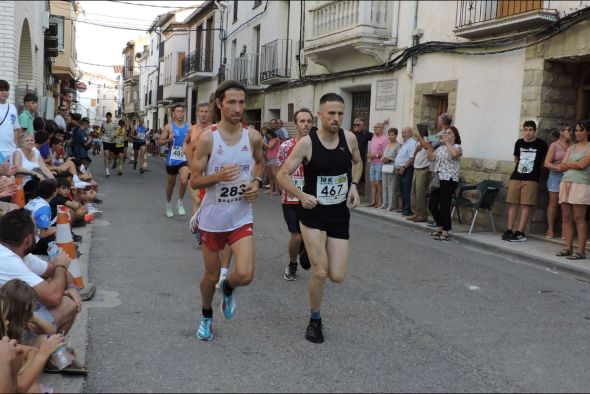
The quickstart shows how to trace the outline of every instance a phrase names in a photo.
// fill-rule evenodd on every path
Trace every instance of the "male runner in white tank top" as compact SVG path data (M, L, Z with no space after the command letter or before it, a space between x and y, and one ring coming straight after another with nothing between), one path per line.
M215 291L215 285L220 275L220 252L228 243L235 257L235 269L220 284L222 296L221 310L227 319L231 319L235 311L235 300L233 292L236 287L249 285L254 275L254 249L252 203L257 197L262 180L261 176L264 170L264 161L261 136L257 131L244 128L241 122L245 109L246 95L245 88L238 81L228 80L219 85L215 93L215 110L221 113L220 120L215 131L209 129L201 132L191 165L191 174L190 185L192 189L207 188L206 194L201 204L201 212L199 224L205 268L204 276L200 284L203 316L197 334L199 340L210 340L214 337L211 331L212 315L212 302Z

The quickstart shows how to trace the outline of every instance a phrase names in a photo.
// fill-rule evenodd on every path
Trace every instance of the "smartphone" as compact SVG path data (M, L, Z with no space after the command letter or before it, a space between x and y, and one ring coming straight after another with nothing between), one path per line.
M436 144L440 142L440 137L437 135L431 135L427 137L427 140L433 143L434 144Z

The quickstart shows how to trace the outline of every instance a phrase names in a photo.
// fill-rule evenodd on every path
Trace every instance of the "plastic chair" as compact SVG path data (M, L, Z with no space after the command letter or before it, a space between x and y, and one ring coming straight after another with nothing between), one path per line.
M452 216L456 207L459 216L459 208L462 207L470 208L472 211L472 220L469 231L469 236L472 233L478 213L480 209L485 209L489 211L490 218L493 231L496 232L495 225L492 213L492 207L499 192L504 186L503 182L499 181L487 180L474 185L460 185L459 193L455 199L451 216ZM463 195L465 191L477 190L479 193L479 200L473 201Z

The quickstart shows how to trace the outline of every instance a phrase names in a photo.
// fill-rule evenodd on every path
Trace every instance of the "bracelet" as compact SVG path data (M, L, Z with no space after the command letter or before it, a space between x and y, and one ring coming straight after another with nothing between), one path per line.
M64 270L68 271L67 267L63 265L56 265L55 264L54 269L61 268L66 269Z
M352 181L351 184L352 185L358 186L358 182Z

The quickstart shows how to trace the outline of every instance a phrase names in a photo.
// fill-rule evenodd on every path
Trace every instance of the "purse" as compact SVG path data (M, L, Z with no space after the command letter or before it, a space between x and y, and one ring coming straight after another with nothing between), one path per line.
M430 182L429 186L429 190L432 191L440 188L440 179L438 173L439 172L435 172Z
M382 167L382 173L386 173L390 174L394 172L394 165L392 164L383 164Z

